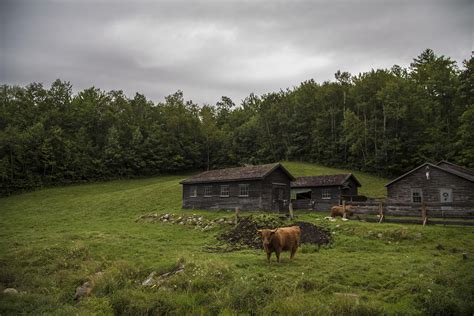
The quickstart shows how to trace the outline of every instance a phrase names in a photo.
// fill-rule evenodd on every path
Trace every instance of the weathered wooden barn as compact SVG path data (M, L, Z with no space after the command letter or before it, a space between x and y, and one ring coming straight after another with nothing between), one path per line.
M290 182L296 179L279 163L214 170L204 172L179 182L183 185L183 208L188 209L234 209L238 208L241 210L268 210L281 212L288 211L290 200Z
M327 175L298 177L295 181L291 182L292 203L294 209L309 209L328 210L331 206L340 204L343 195L344 197L357 196L358 194L358 188L362 185L352 173L347 174Z
M426 163L419 166L386 184L387 192L387 202L396 203L402 203L419 204L423 202L428 203L441 203L448 206L451 204L461 203L474 205L474 171L465 168L446 161L442 161L436 164Z

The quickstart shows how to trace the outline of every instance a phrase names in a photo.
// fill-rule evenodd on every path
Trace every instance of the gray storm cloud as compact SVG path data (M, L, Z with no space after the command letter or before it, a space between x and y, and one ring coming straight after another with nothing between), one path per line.
M191 1L68 1L2 1L0 5L1 28L0 35L1 54L0 77L1 83L22 85L32 82L42 82L47 85L56 78L72 82L76 91L92 86L106 90L122 89L129 95L139 92L156 102L179 89L184 91L185 97L199 103L215 103L223 95L229 96L237 103L252 92L260 94L294 86L305 80L313 78L318 82L333 79L333 73L339 69L355 74L375 68L388 68L395 64L406 66L426 48L432 48L438 54L449 56L460 64L469 57L472 50L472 1L263 1L201 1L197 4Z

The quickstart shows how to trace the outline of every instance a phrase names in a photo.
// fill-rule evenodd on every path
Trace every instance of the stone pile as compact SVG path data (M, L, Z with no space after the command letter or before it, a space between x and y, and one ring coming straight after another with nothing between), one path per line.
M197 229L208 230L220 225L233 225L237 223L234 218L225 217L213 219L213 220L206 219L201 215L194 214L190 215L185 215L173 214L169 213L161 214L153 213L155 214L148 214L142 215L137 218L136 222L160 222L181 225L186 225L195 226Z

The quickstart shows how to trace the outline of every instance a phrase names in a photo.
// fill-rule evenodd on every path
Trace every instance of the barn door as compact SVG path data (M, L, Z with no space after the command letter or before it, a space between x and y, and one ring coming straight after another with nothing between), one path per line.
M285 210L284 207L284 188L280 186L274 186L272 191L273 191L272 197L273 203L273 211L277 212L281 212Z
M440 191L440 202L443 203L449 203L453 202L452 191L452 189L448 188L441 188Z

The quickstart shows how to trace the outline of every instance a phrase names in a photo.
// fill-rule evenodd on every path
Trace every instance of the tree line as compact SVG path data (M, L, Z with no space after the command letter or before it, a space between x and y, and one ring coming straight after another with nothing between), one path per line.
M181 90L169 96L162 102L154 103L138 92L132 99L119 90L104 91L94 87L73 94L71 83L57 80L48 89L38 82L23 86L1 85L0 134L0 195L47 185L94 181L107 179L164 174L195 170L203 170L245 164L254 164L288 160L314 162L330 166L361 170L387 177L398 175L425 161L435 161L446 159L474 169L474 141L473 58L464 61L460 68L448 57L437 55L429 48L414 59L408 69L396 65L389 69L372 70L356 75L337 70L334 81L320 83L308 80L291 89L260 95L250 94L237 107L229 97L223 97L214 105L199 105L184 99Z

